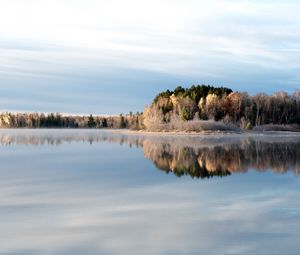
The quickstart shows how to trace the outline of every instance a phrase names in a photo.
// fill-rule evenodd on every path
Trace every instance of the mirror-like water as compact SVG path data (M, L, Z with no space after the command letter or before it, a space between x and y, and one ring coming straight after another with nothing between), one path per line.
M172 136L131 134L94 130L0 130L1 165L0 170L0 254L166 254L299 254L297 245L300 240L300 179L297 175L300 171L300 135L291 133L269 134L185 136Z

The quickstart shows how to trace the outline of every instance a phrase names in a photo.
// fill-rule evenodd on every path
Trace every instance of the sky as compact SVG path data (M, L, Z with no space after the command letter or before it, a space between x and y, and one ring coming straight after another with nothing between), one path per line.
M251 94L262 92L271 94L276 91L284 90L290 93L300 89L300 1L236 0L212 0L208 1L194 0L109 0L1 0L0 5L0 111L13 111L54 112L92 114L115 114L140 111L162 90L173 89L179 85L186 87L196 84L206 84L229 87L236 91L245 91Z

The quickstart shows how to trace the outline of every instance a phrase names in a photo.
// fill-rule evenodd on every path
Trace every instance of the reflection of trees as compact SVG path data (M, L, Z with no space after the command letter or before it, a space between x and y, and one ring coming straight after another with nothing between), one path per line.
M197 156L192 148L188 147L182 147L172 153L170 144L162 144L162 149L158 148L156 152L147 154L147 150L148 146L144 147L145 156L151 159L158 169L160 169L168 173L172 172L179 177L185 175L189 175L194 178L209 178L215 176L225 176L230 174L230 172L220 166L212 171L206 166L205 162L199 162ZM158 150L160 152L157 155ZM155 158L151 158L152 155Z
M2 130L0 133L0 144L5 146L17 144L40 145L60 145L66 143L80 142L93 144L94 143L113 143L128 145L131 147L143 147L145 157L151 160L155 165L159 169L169 173L171 172L178 176L187 175L197 178L207 178L215 176L225 176L235 172L245 172L249 169L255 169L259 171L271 170L275 172L284 173L290 170L300 174L300 136L295 134L267 135L221 135L201 136L197 135L193 136L168 136L132 135L102 131L72 130L65 131L61 130L33 130L29 131L23 130Z
M145 156L153 161L158 168L168 173L171 172L178 176L187 175L194 177L203 178L217 176L224 176L236 172L245 172L249 169L254 169L261 171L270 169L275 172L284 173L291 169L296 173L300 172L300 142L269 142L252 139L245 139L237 143L209 146L197 148L198 147L178 146L172 146L172 144L160 143L152 143L144 144L144 150Z
M120 145L127 144L131 147L131 146L140 147L142 146L142 140L133 138L129 139L124 135L116 133L114 134L106 131L70 130L66 131L62 130L34 130L26 131L18 129L14 130L2 130L0 134L0 144L6 146L18 144L31 145L39 146L46 145L60 145L66 143L80 142L85 143L90 143L90 144L103 142L112 143L119 143Z

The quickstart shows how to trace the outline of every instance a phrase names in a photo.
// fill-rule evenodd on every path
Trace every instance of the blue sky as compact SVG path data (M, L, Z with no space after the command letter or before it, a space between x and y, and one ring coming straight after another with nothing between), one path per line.
M210 84L230 87L235 90L253 93L261 92L272 93L279 90L294 91L300 88L300 14L300 1L263 1L213 0L209 1L193 0L154 0L150 1L136 0L113 0L107 1L83 0L3 0L0 3L0 111L24 111L111 114L142 111L145 105L150 103L156 93L167 88L172 89L179 85L188 86L195 84Z

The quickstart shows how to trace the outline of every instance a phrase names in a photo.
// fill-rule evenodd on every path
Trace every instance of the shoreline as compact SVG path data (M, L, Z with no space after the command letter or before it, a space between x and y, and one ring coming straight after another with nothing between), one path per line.
M0 128L0 133L3 131L17 132L19 131L24 132L28 131L48 132L46 131L53 132L65 131L78 132L106 132L118 134L131 135L159 136L201 136L199 137L206 136L235 136L233 135L242 136L251 136L272 135L277 136L281 135L288 136L286 135L300 136L300 131L280 130L262 130L264 131L256 130L250 130L228 131L209 131L209 130L197 132L195 131L151 131L141 130L121 129L99 128Z
M250 136L271 135L289 135L300 136L300 132L298 131L243 131L245 130L237 131L203 131L199 132L173 131L152 131L140 130L118 129L111 129L113 130L108 130L114 133L125 134L133 135L162 136L228 136L233 135Z

